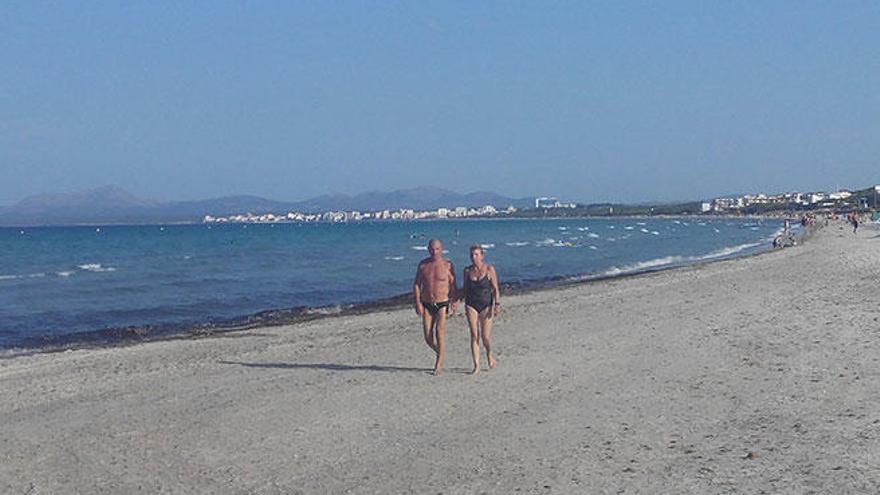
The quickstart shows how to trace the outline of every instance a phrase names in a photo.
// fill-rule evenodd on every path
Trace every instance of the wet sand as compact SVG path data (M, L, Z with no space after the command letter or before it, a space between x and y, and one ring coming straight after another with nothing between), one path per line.
M201 339L160 341L128 346L31 355L0 360L0 493L597 493L880 493L880 232L870 225L855 235L840 222L818 232L807 244L762 255L503 298L505 312L494 329L499 368L471 377L466 321L460 316L450 321L447 372L438 378L429 373L434 358L422 339L419 321L412 310L393 310L222 334Z

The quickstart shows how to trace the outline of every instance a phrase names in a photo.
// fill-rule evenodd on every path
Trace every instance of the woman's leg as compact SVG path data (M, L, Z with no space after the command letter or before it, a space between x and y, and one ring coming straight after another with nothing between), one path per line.
M480 370L480 356L479 341L480 337L479 326L479 315L475 309L469 306L465 306L465 310L470 332L470 344L472 357L474 366L472 374L477 374Z
M491 307L486 309L482 315L480 315L479 321L481 328L482 339L483 345L486 351L488 365L490 369L495 368L497 361L495 357L492 353L491 334L493 322L493 319L488 317L492 309Z

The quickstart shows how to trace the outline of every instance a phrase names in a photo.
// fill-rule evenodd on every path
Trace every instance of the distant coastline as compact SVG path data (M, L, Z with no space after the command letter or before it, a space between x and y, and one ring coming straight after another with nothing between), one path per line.
M563 203L553 198L511 198L490 192L460 194L437 188L418 188L380 193L376 192L350 196L324 196L298 202L275 201L255 196L234 196L197 201L183 201L163 203L135 196L113 185L79 193L39 195L27 198L13 205L0 208L0 227L203 224L206 218L255 217L283 217L287 220L330 221L371 220L409 220L431 218L449 219L462 217L585 218L686 215L778 215L817 211L877 210L879 185L852 191L844 189L834 192L787 193L768 195L759 193L674 203Z

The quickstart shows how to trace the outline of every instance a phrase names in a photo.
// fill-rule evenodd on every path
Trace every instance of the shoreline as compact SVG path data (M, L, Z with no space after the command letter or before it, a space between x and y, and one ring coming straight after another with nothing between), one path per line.
M295 325L320 319L350 316L402 309L411 305L411 293L403 293L379 299L352 303L343 303L318 307L303 306L286 308L272 308L249 314L224 319L168 324L102 328L65 334L30 337L20 340L18 344L8 347L0 347L0 360L26 355L62 352L74 350L131 346L149 342L208 338L229 333L264 327ZM742 253L737 252L717 257L671 262L654 267L646 267L609 275L608 270L599 273L567 274L510 283L502 283L501 290L506 295L516 295L564 288L612 280L643 276L654 273L696 267L701 265L763 255L776 250L771 246L757 246ZM796 233L799 245L810 236L811 232L801 230Z

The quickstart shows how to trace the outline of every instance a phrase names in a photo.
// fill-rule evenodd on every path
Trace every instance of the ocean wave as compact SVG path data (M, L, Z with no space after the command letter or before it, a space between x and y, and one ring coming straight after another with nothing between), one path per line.
M760 246L762 243L748 243L719 249L703 255L689 256L678 256L680 255L662 257L638 262L620 267L614 266L603 272L598 276L614 276L677 264L704 261L714 259L727 257L746 250Z
M598 234L592 233L588 233L587 236L591 238L599 238L600 236Z
M588 231L589 229L589 227L579 227L576 229L583 232L584 231Z
M385 256L384 258L385 260L394 261L399 261L404 259L404 257L402 256Z
M45 276L45 273L31 273L33 274L21 275L0 275L0 280L10 280L30 278L40 278Z
M624 229L627 230L634 230L634 227L632 226L625 226Z
M518 242L508 242L504 243L508 246L515 247L527 246L530 243L521 241L516 241Z
M77 265L81 270L93 272L110 272L117 271L115 267L108 266L106 267L99 263L92 263L88 264Z
M649 233L649 231L645 228L640 228L639 230L644 233Z
M650 233L653 235L660 235L659 231L651 231Z
M484 249L491 249L495 248L495 244L493 243L485 243L479 245Z
M426 251L428 250L427 246L411 246L411 249L419 251Z
M62 271L58 272L55 272L56 275L60 277L67 277L71 276L76 272L72 271Z
M613 266L600 274L606 276L613 276L628 273L636 272L652 268L655 268L682 262L687 260L687 258L680 256L667 256L665 257L657 258L626 265L622 267Z
M748 243L739 245L720 249L701 256L692 257L693 260L697 261L729 256L748 249L760 246L763 243Z

